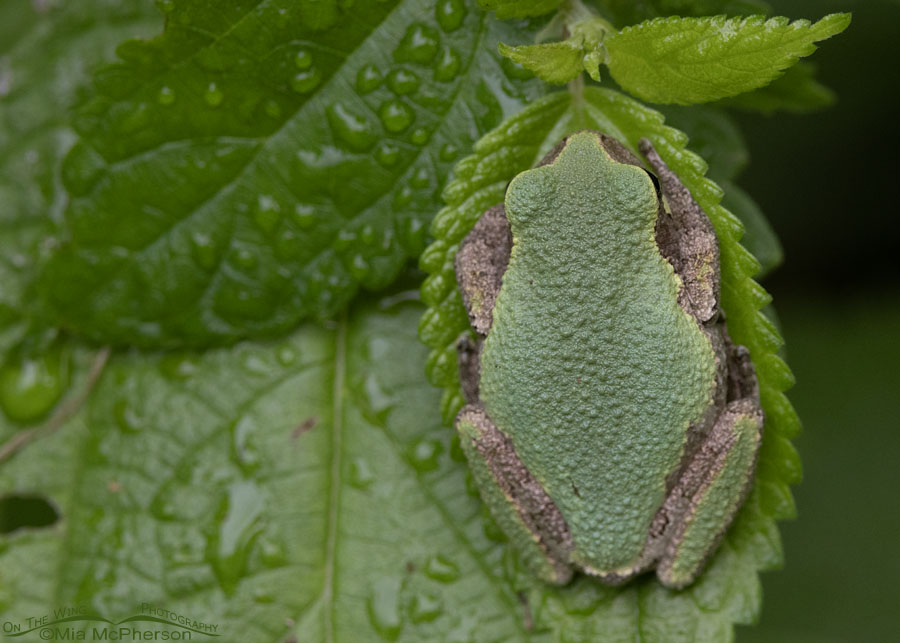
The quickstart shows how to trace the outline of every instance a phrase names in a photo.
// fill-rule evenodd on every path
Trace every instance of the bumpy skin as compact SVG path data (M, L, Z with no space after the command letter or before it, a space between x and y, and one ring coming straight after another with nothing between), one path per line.
M663 585L679 588L691 582L714 550L750 487L763 425L755 375L746 350L731 343L719 307L719 262L716 235L706 215L646 140L640 146L656 176L650 175L621 143L595 132L580 132L559 143L535 169L520 174L509 184L505 204L489 209L460 246L456 262L457 279L479 342L460 341L460 371L467 402L456 422L476 480L497 521L541 579L563 584L579 569L613 585L654 567Z

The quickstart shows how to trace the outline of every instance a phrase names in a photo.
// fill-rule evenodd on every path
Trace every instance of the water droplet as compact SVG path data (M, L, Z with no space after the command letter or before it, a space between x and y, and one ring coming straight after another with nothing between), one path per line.
M442 614L443 610L442 602L439 596L428 593L419 593L413 597L410 608L411 612L410 616L413 623L432 622Z
M277 101L272 99L266 101L264 105L264 111L269 117L274 118L279 118L282 113L281 107Z
M140 416L131 404L127 399L121 399L115 403L113 411L116 423L121 430L126 433L134 433L139 432L144 428L144 424Z
M335 238L333 245L337 250L344 250L355 244L357 236L355 231L347 229L342 229Z
M402 219L400 228L401 232L401 242L405 248L415 255L419 254L423 250L425 237L427 230L423 221L416 216L410 216Z
M215 82L210 82L204 95L204 99L207 104L212 107L218 107L222 102L225 94L219 89Z
M426 564L424 571L425 575L440 582L447 583L455 582L460 576L460 572L458 566L448 558L442 554L438 554L429 558Z
M312 53L305 49L301 49L295 54L294 61L296 67L301 70L309 69L313 63Z
M166 106L173 104L175 100L175 94L174 90L167 86L163 86L159 91L157 95L157 100L159 104Z
M457 157L458 153L458 148L454 144L450 143L445 143L441 148L439 153L441 161L447 162L451 162Z
M370 270L369 264L366 258L361 254L357 253L353 257L348 268L353 276L360 280L368 274Z
M436 470L439 465L439 457L443 450L443 446L441 442L437 440L430 440L422 439L415 443L410 450L409 457L411 463L415 469L421 473Z
M410 137L411 142L417 145L421 146L426 144L429 139L429 135L428 131L424 128L418 128L413 131Z
M197 365L196 360L192 357L184 354L176 353L168 353L160 360L159 367L161 374L168 379L181 382L186 380L193 376L197 369Z
M58 346L50 349L39 355L26 355L24 351L14 350L7 355L0 369L0 407L10 420L24 424L34 423L47 415L59 401L69 384L70 352Z
M291 345L287 344L279 348L277 352L277 360L281 365L286 367L291 365L295 362L298 355L296 349Z
M360 239L364 244L369 245L374 244L377 238L377 233L375 228L372 224L366 223L362 228L360 232Z
M257 263L257 258L255 253L251 250L247 248L239 248L234 255L235 263L246 270L250 270L256 267Z
M290 229L285 229L280 232L276 241L275 249L277 257L282 260L288 260L297 258L304 251L304 245L299 241L296 232Z
M408 127L413 122L415 115L412 109L402 101L396 100L391 100L382 104L379 110L379 116L386 130L393 133L397 133L402 131Z
M438 23L445 32L451 32L459 28L462 24L467 12L462 0L443 0L437 4L436 11L436 18Z
M376 159L380 164L386 167L392 167L399 161L400 155L400 148L395 144L388 141L383 141L379 146L375 153Z
M378 68L371 64L363 67L358 71L356 81L357 91L361 94L366 94L375 90L382 82L382 76Z
M413 62L421 64L428 64L433 60L438 50L440 39L439 32L433 27L421 24L414 24L409 27L394 54L395 59L400 62Z
M156 0L155 3L159 10L165 14L171 13L175 8L175 0Z
M150 511L153 516L159 520L164 521L173 521L178 517L177 508L175 504L175 500L168 486L164 486L151 502L150 507Z
M429 170L423 166L417 169L410 182L412 186L421 189L427 188L431 182L431 174Z
M265 537L260 539L259 547L260 555L262 563L268 567L280 567L287 563L287 556L284 545L280 542L268 537Z
M257 445L259 430L254 420L249 416L244 416L232 425L232 449L234 458L245 473L249 476L256 471L260 465L261 459Z
M241 358L241 366L250 374L256 376L265 377L269 376L272 370L268 358L268 353L261 350L251 350L244 353Z
M291 86L297 93L308 93L314 90L318 85L321 79L318 69L314 68L304 70L300 71L295 75L291 81Z
M191 234L191 245L194 258L202 269L209 270L216 266L218 259L218 251L211 237L207 233L196 231Z
M351 464L350 475L350 484L355 487L360 489L364 489L370 486L374 482L375 477L366 460L359 458L355 458Z
M401 68L392 71L388 76L387 81L390 88L395 94L404 95L412 93L419 87L420 81L418 76L414 72Z
M336 103L328 108L327 113L328 120L336 138L343 143L353 151L362 152L368 151L374 145L378 138L372 126L365 117L353 113L340 103Z
M413 195L412 189L408 185L404 185L396 192L393 201L393 206L397 209L403 208L411 203Z
M281 217L281 208L279 203L272 195L258 195L257 207L254 219L257 224L264 232L268 233L272 232L278 223Z
M295 206L294 215L294 220L300 228L306 229L311 227L316 223L317 219L314 207L308 204L299 203Z
M456 78L461 68L461 60L456 51L448 47L444 47L434 68L434 79L440 82L449 82Z
M254 541L262 529L260 518L265 509L265 500L263 494L254 481L242 480L230 484L227 498L220 509L221 522L218 532L210 539L208 554L215 573L224 592L228 595L233 594L244 574L247 560Z
M399 636L403 626L400 608L401 579L397 577L383 577L376 580L371 586L367 602L369 616L373 626L384 639L391 641L396 640Z

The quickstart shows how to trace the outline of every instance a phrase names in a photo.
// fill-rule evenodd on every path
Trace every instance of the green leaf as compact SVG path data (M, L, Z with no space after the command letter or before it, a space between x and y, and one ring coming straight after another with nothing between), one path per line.
M612 76L622 87L639 97L652 102L686 104L706 102L732 96L764 86L779 76L800 58L811 54L816 48L813 43L830 37L844 30L850 24L850 14L829 14L814 25L805 20L790 21L786 18L780 17L767 20L761 16L742 18L715 17L654 19L622 30L607 40L608 64Z
M480 6L484 9L494 11L499 19L523 18L543 15L556 9L562 2L562 0L478 0Z
M738 186L725 181L722 185L725 191L722 203L740 219L745 228L745 233L742 239L742 243L756 258L760 262L761 268L756 277L762 278L780 265L783 260L783 249L779 240L766 217L752 198Z
M69 123L70 110L77 97L90 86L90 74L98 64L114 59L115 46L125 38L149 34L160 27L159 15L149 3L123 3L112 0L89 0L61 3L39 3L28 0L10 0L0 3L0 200L0 450L25 442L52 426L83 394L91 360L89 352L56 342L30 336L37 308L31 285L38 267L54 244L67 198L61 186L61 161L76 137Z
M724 100L723 105L768 114L778 111L785 111L795 113L806 113L825 108L833 104L836 98L832 90L815 80L815 66L809 63L800 62L787 70L784 74L765 87Z
M749 154L743 135L734 120L722 109L709 106L665 106L659 109L664 115L668 124L684 132L689 138L690 148L706 161L709 167L708 175L713 181L721 182L733 179L745 168L749 160Z
M90 72L101 62L112 59L115 46L123 39L149 33L161 23L157 14L147 3L123 3L106 0L89 0L65 3L36 3L29 0L8 0L0 5L0 147L0 291L0 346L4 349L19 340L33 307L34 298L29 289L37 264L53 241L51 236L57 232L66 197L60 186L60 161L72 144L75 135L69 125L69 111L78 94L89 85Z
M302 1L197 3L174 0L159 5L168 11L165 32L155 40L126 42L118 50L121 62L98 75L96 95L81 109L77 124L81 139L66 159L65 185L72 197L66 212L68 239L40 276L39 291L67 326L101 342L150 346L205 346L285 332L310 315L329 317L342 308L359 288L378 289L392 281L410 257L419 255L444 180L458 154L503 117L544 92L541 85L495 55L498 40L523 32L478 10L472 0L440 0L425 11L420 0L355 3Z
M532 72L547 83L556 84L565 84L579 75L584 69L584 51L581 46L568 40L543 44L518 46L512 47L500 42L499 47L500 54L521 65Z
M112 358L88 406L58 431L22 451L0 469L0 486L5 492L46 498L61 515L57 526L0 534L0 605L6 622L20 623L66 605L81 604L105 618L120 620L138 613L145 602L218 627L219 640L264 643L299 641L515 641L548 636L562 640L724 641L736 614L747 621L758 598L753 555L770 555L774 533L766 521L748 511L740 520L741 537L731 536L702 582L685 592L667 594L646 578L621 589L606 588L584 577L564 589L542 585L522 569L509 546L495 539L496 530L475 491L467 485L468 470L450 429L442 425L437 410L439 393L421 377L427 351L415 338L415 321L424 310L409 292L397 292L378 301L362 302L329 329L309 324L283 340L270 344L246 343L205 353L121 354ZM72 622L78 630L97 625Z
M499 44L499 53L532 72L546 82L553 84L564 84L575 78L583 71L587 71L594 80L600 81L599 65L606 59L601 43L614 29L606 20L584 13L573 16L563 17L564 21L571 17L572 22L565 25L561 32L572 34L562 41L512 47L503 43Z
M533 166L553 144L569 133L588 127L600 129L636 151L639 139L647 136L709 215L720 239L723 283L722 302L732 339L749 348L757 369L767 421L755 488L705 574L684 592L668 591L649 577L620 588L603 588L585 578L562 590L541 589L545 608L538 614L538 624L565 617L564 637L570 640L713 641L731 640L733 623L748 623L756 617L760 602L758 572L780 564L781 552L775 519L788 517L792 507L788 485L797 481L799 462L789 440L799 430L799 422L783 391L793 383L788 368L776 353L783 343L775 327L758 311L771 301L767 293L750 278L761 266L738 242L744 226L720 204L722 190L704 176L706 163L685 147L686 135L665 125L660 114L615 91L588 86L575 100L568 91L549 95L507 121L479 141L473 155L461 161L443 194L447 205L432 222L433 244L424 252L420 264L429 274L420 291L428 309L420 321L419 336L432 350L428 360L428 379L444 389L441 405L444 421L449 425L463 403L456 366L456 339L471 329L457 289L453 263L458 244L488 207L502 201L507 184L516 174ZM603 596L598 608L591 601L589 591ZM584 616L574 617L580 608Z

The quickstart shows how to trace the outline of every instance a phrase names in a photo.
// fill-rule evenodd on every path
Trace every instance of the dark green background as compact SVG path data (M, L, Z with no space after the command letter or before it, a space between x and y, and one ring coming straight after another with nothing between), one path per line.
M782 524L786 568L763 575L764 607L759 627L739 629L738 642L842 643L900 641L900 497L900 252L900 218L895 195L900 182L897 66L900 61L900 2L861 0L772 1L777 14L814 19L833 11L853 11L853 22L846 32L824 43L812 59L819 67L819 78L838 93L839 101L832 109L806 116L741 117L753 161L739 181L763 208L785 245L786 263L763 283L773 293L787 343L787 355L798 381L790 396L804 422L804 432L796 442L805 463L804 482L795 489L799 520Z

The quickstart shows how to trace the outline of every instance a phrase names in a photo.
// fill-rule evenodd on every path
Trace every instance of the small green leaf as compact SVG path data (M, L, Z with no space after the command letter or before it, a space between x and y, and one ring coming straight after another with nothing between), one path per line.
M785 111L795 113L806 113L818 110L832 105L836 99L834 92L814 79L815 65L801 61L789 69L781 76L765 87L724 100L723 105L768 114L778 111Z
M706 102L732 96L764 86L779 76L800 58L811 54L816 48L813 43L830 37L844 30L850 24L850 14L829 14L814 25L805 20L790 21L783 17L767 19L760 16L733 19L722 16L702 18L664 18L652 20L624 29L606 41L609 69L614 79L624 88L635 95L652 102L686 104Z
M564 84L575 78L583 71L587 71L594 80L600 81L599 65L605 62L605 51L602 45L604 39L615 30L606 20L590 15L583 19L578 19L584 14L578 14L577 21L567 25L564 32L572 34L564 40L556 42L512 47L502 43L498 47L501 54L531 71L544 81L553 84Z
M66 159L66 185L71 197L65 214L69 236L41 273L38 291L65 325L100 342L154 346L206 346L283 333L308 316L327 318L341 309L360 288L379 289L392 281L410 258L421 253L428 223L453 162L482 133L544 91L543 84L502 63L495 52L498 40L521 36L524 30L480 11L473 0L440 0L425 11L418 0L354 3L336 2L263 3L234 0L206 3L171 0L159 5L167 11L166 32L151 41L127 41L117 49L122 62L97 74L97 89L78 114L79 141Z
M585 56L583 47L566 39L565 41L543 44L518 46L512 47L500 42L498 51L504 56L535 73L538 77L548 83L555 84L565 84L580 74L584 69L583 61Z
M562 0L478 0L480 6L484 9L494 11L499 19L523 18L543 15L554 10L561 4Z
M617 138L635 151L640 137L648 137L670 167L674 170L711 218L720 241L723 288L722 304L732 338L749 349L756 365L767 421L756 487L705 573L687 592L669 591L648 576L619 588L603 587L583 577L559 591L543 587L531 589L527 596L540 596L544 607L536 618L535 627L558 631L562 621L567 639L678 642L717 642L731 639L733 623L750 623L758 613L760 598L758 572L780 564L781 554L775 520L789 514L789 484L796 481L797 460L788 438L794 435L800 423L782 391L791 384L790 371L776 354L783 342L771 322L759 313L772 299L751 277L761 266L738 241L745 228L738 219L720 205L723 190L704 176L707 166L703 160L685 148L686 134L665 125L660 114L617 92L588 86L580 97L564 91L542 98L478 141L473 155L457 164L454 180L444 189L445 206L431 224L435 242L422 255L420 266L429 274L422 286L422 298L429 307L420 321L419 338L432 349L427 366L430 381L444 390L441 406L444 419L449 425L463 403L456 365L456 339L471 330L456 284L454 258L459 243L486 209L502 201L508 182L518 173L533 166L553 144L568 134L590 126Z

